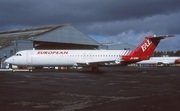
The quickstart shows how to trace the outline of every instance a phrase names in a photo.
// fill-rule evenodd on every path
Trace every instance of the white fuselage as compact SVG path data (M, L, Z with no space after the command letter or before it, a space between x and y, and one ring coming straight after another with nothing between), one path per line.
M21 51L17 53L13 56L7 59L6 62L10 63L11 64L25 66L76 66L85 65L89 65L92 63L103 63L107 62L110 63L119 64L121 60L121 56L126 55L127 55L131 52L128 50L24 50L26 51Z

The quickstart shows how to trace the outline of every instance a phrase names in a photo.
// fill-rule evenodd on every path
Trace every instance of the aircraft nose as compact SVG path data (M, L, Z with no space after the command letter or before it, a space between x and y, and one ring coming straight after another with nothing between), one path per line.
M4 63L9 63L9 58L5 60Z
M11 63L13 59L11 57L7 59L3 62L6 63Z

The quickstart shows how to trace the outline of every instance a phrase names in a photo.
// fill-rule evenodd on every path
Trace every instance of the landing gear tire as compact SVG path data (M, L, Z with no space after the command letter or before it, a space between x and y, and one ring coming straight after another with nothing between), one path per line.
M15 71L13 68L12 70L13 74Z
M97 67L92 67L91 71L92 69L92 72L99 72L99 68Z
M33 70L31 69L29 69L29 72L33 72Z

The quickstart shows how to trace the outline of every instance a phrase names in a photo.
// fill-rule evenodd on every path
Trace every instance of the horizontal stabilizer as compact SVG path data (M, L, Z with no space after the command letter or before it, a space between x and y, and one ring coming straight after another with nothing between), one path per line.
M172 37L174 37L174 35L170 34L169 35L159 36L146 36L144 41L134 50L128 55L126 56L122 56L122 60L127 61L137 61L146 60L148 59L153 55L154 51L158 45L161 39Z

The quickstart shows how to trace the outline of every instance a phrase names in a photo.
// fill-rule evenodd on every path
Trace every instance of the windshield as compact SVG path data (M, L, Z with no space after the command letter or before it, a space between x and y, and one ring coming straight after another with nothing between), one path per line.
M14 56L23 56L19 53L18 53Z

